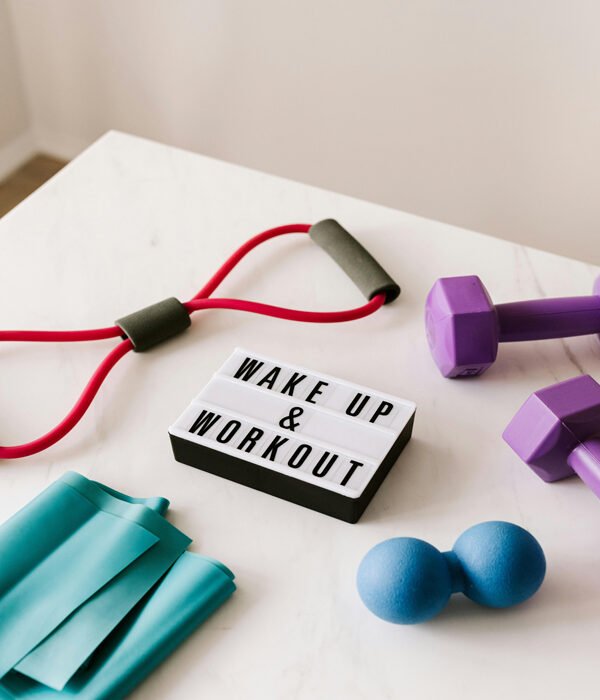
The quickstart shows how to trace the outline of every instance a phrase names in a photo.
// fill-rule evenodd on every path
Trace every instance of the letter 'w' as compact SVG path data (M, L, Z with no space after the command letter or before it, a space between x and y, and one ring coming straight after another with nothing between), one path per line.
M239 368L234 375L234 379L242 379L243 381L247 381L262 367L264 363L257 360L253 358L246 357Z
M202 436L221 418L221 416L203 409L199 416L198 416L189 430L189 432L196 433Z

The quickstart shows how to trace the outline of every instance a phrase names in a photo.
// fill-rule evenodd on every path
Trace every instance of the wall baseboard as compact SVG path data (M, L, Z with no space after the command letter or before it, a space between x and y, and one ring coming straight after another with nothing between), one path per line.
M39 151L32 131L28 130L23 133L5 145L0 147L0 180L4 179L28 160Z

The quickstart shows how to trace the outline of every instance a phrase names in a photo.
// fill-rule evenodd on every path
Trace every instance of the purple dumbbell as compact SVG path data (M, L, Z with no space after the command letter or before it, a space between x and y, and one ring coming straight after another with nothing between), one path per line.
M447 377L467 377L481 374L495 361L499 342L509 342L547 339L600 333L600 278L595 282L593 295L589 296L534 300L494 305L479 277L473 276L442 278L436 281L428 295L426 303L426 326L428 340L433 357L443 375Z
M542 389L532 394L518 411L503 433L503 438L512 448L544 481L552 482L577 474L599 498L600 496L600 386L590 375L583 375Z

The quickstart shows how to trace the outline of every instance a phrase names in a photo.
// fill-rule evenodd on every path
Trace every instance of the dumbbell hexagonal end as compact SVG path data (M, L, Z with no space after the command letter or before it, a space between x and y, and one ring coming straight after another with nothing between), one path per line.
M438 279L429 293L426 303L426 325L428 342L434 359L444 377L460 377L473 376L483 373L495 360L497 355L499 330L495 309L483 284L478 276L464 276Z
M567 462L570 452L581 442L600 432L600 386L590 375L583 375L542 389L532 394L518 411L503 433L503 438L512 448L544 481L553 482L570 476L574 473Z

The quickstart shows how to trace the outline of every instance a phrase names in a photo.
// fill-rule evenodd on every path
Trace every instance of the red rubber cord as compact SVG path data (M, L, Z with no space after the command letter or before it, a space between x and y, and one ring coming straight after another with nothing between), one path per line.
M305 224L292 224L267 230L250 239L233 253L197 294L184 305L190 314L201 309L227 309L255 313L299 322L328 323L351 321L371 314L381 307L386 299L384 294L375 295L367 304L357 308L343 311L317 312L292 309L239 299L217 298L208 298L237 264L252 250L261 243L277 236L292 233L307 233L311 225ZM23 445L11 446L0 446L0 459L12 459L30 456L46 449L61 439L73 429L84 415L106 377L117 362L133 348L131 341L126 338L111 350L95 371L71 410L57 426L39 438ZM122 329L116 325L107 328L65 331L0 331L0 341L65 342L90 341L122 336Z

